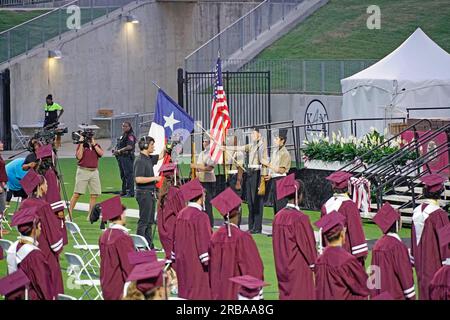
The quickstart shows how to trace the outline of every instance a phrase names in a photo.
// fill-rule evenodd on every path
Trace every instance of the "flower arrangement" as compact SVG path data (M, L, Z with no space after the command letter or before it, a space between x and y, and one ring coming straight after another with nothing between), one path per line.
M374 148L386 142L386 133L380 134L376 129L371 128L370 132L360 139L350 135L347 139L343 137L339 130L337 134L333 132L331 138L323 135L322 131L319 136L311 141L304 141L305 147L303 150L303 159L305 162L313 160L319 160L327 162L332 162L336 161L348 163L358 157L362 156ZM399 150L405 143L400 137L389 142L363 158L363 163L372 164L377 162L383 158ZM396 165L404 166L409 161L415 160L417 156L415 152L410 152L396 161Z

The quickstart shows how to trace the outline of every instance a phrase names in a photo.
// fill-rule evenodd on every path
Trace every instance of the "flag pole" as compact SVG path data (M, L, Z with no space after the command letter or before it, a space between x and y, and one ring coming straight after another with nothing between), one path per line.
M225 149L223 153L222 152L223 161L224 171L225 180L226 184L228 181L227 177L227 173L226 156L226 129L224 129L224 142L223 144Z
M158 89L162 90L160 86L154 81L152 81L152 84L156 86Z
M198 122L195 122L195 126L196 124L210 139L210 141L212 141L216 143L216 144L220 144L202 127ZM244 168L238 163L234 157L231 157L232 161L239 167L243 169L244 172L246 172L245 168Z

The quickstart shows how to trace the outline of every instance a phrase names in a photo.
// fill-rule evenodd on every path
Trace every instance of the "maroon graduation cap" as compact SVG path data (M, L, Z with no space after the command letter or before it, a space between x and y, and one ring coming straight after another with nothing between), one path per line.
M330 181L336 189L343 189L348 186L348 181L353 175L350 173L342 171L337 171L326 177L326 179Z
M401 216L400 215L387 201L380 209L376 215L374 216L373 220L380 228L384 234L385 234L394 223L399 220Z
M237 212L235 211L240 205L242 203L242 199L229 187L211 200L211 204L218 210L221 215L225 217L228 213L230 216L234 216Z
M29 169L28 173L20 180L20 183L25 192L29 195L31 195L36 187L44 181L44 177L36 173L33 169Z
M155 251L153 250L149 250L151 251L144 251L132 252L128 253L128 260L131 265L136 265L146 263L156 262L157 260L157 256Z
M17 270L17 271L1 279L0 280L0 295L6 296L21 288L27 288L27 287L30 283L29 279L24 272L20 269Z
M345 217L340 213L336 211L333 211L328 214L323 216L320 220L319 220L314 224L319 228L321 228L321 232L326 235L329 234L336 234L336 233L341 231L344 227Z
M38 159L42 159L47 157L51 157L53 154L53 150L52 145L48 144L43 146L42 146L37 150L36 154L36 158Z
M101 210L102 214L102 220L105 221L111 220L119 216L123 213L122 204L120 198L120 196L116 196L114 197L106 200L100 203Z
M189 201L202 195L204 191L204 189L200 182L198 178L192 180L185 184L180 187L183 197L185 201Z
M158 262L145 263L136 265L128 276L127 281L136 281L137 289L142 292L145 293L155 288L163 285L163 268L165 265L165 261L156 261Z
M438 230L438 235L440 246L443 247L449 244L450 242L450 224L447 224L447 225L443 227Z
M263 287L269 285L263 281L250 275L244 275L242 276L241 276L229 278L229 280L237 284L241 287L239 291L239 294L249 299L251 299L259 295Z
M395 300L391 294L387 291L385 291L380 294L372 298L371 300Z
M293 173L283 178L276 181L276 186L277 200L280 200L290 195L295 193L299 189L299 185L298 181L295 180L295 174Z
M21 234L26 233L32 230L33 226L36 225L39 220L39 217L37 213L37 208L35 207L30 207L26 208L23 208L19 210L14 214L12 219L11 226L17 226L18 230Z
M425 176L419 179L423 182L427 188L429 192L436 192L442 189L444 184L444 183L447 179L437 174L431 174Z
M159 172L163 174L165 176L170 176L174 175L175 171L177 168L177 164L173 163L168 163L164 164L160 167Z

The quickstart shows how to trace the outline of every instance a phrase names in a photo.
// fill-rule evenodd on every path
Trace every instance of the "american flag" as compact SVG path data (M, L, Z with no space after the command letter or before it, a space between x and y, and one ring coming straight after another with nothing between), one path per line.
M228 108L226 96L223 87L221 64L220 56L218 57L215 70L215 85L211 111L211 135L212 139L211 144L210 151L211 159L216 163L221 162L222 152L219 148L224 140L226 134L226 130L231 127L231 121Z

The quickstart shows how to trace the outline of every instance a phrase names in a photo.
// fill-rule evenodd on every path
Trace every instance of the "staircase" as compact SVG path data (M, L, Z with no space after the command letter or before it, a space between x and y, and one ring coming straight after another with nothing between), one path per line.
M383 203L388 202L402 214L402 223L411 224L414 208L424 201L423 194L423 186L419 178L431 173L436 173L448 176L449 164L436 164L436 160L446 154L450 155L450 124L431 131L431 121L423 119L410 126L390 139L359 157L341 169L353 173L356 178L363 177L371 182L371 188L372 202L370 206L371 211L360 213L363 218L372 219ZM407 131L412 131L414 136L410 142L403 144L401 149L382 159L368 166L365 162L383 148L387 148ZM447 182L440 203L441 208L450 206L450 183ZM417 129L420 125L422 128L424 124L429 124L429 130L419 133ZM441 135L446 135L446 141L437 143L436 138ZM420 151L433 145L433 150L425 153Z

